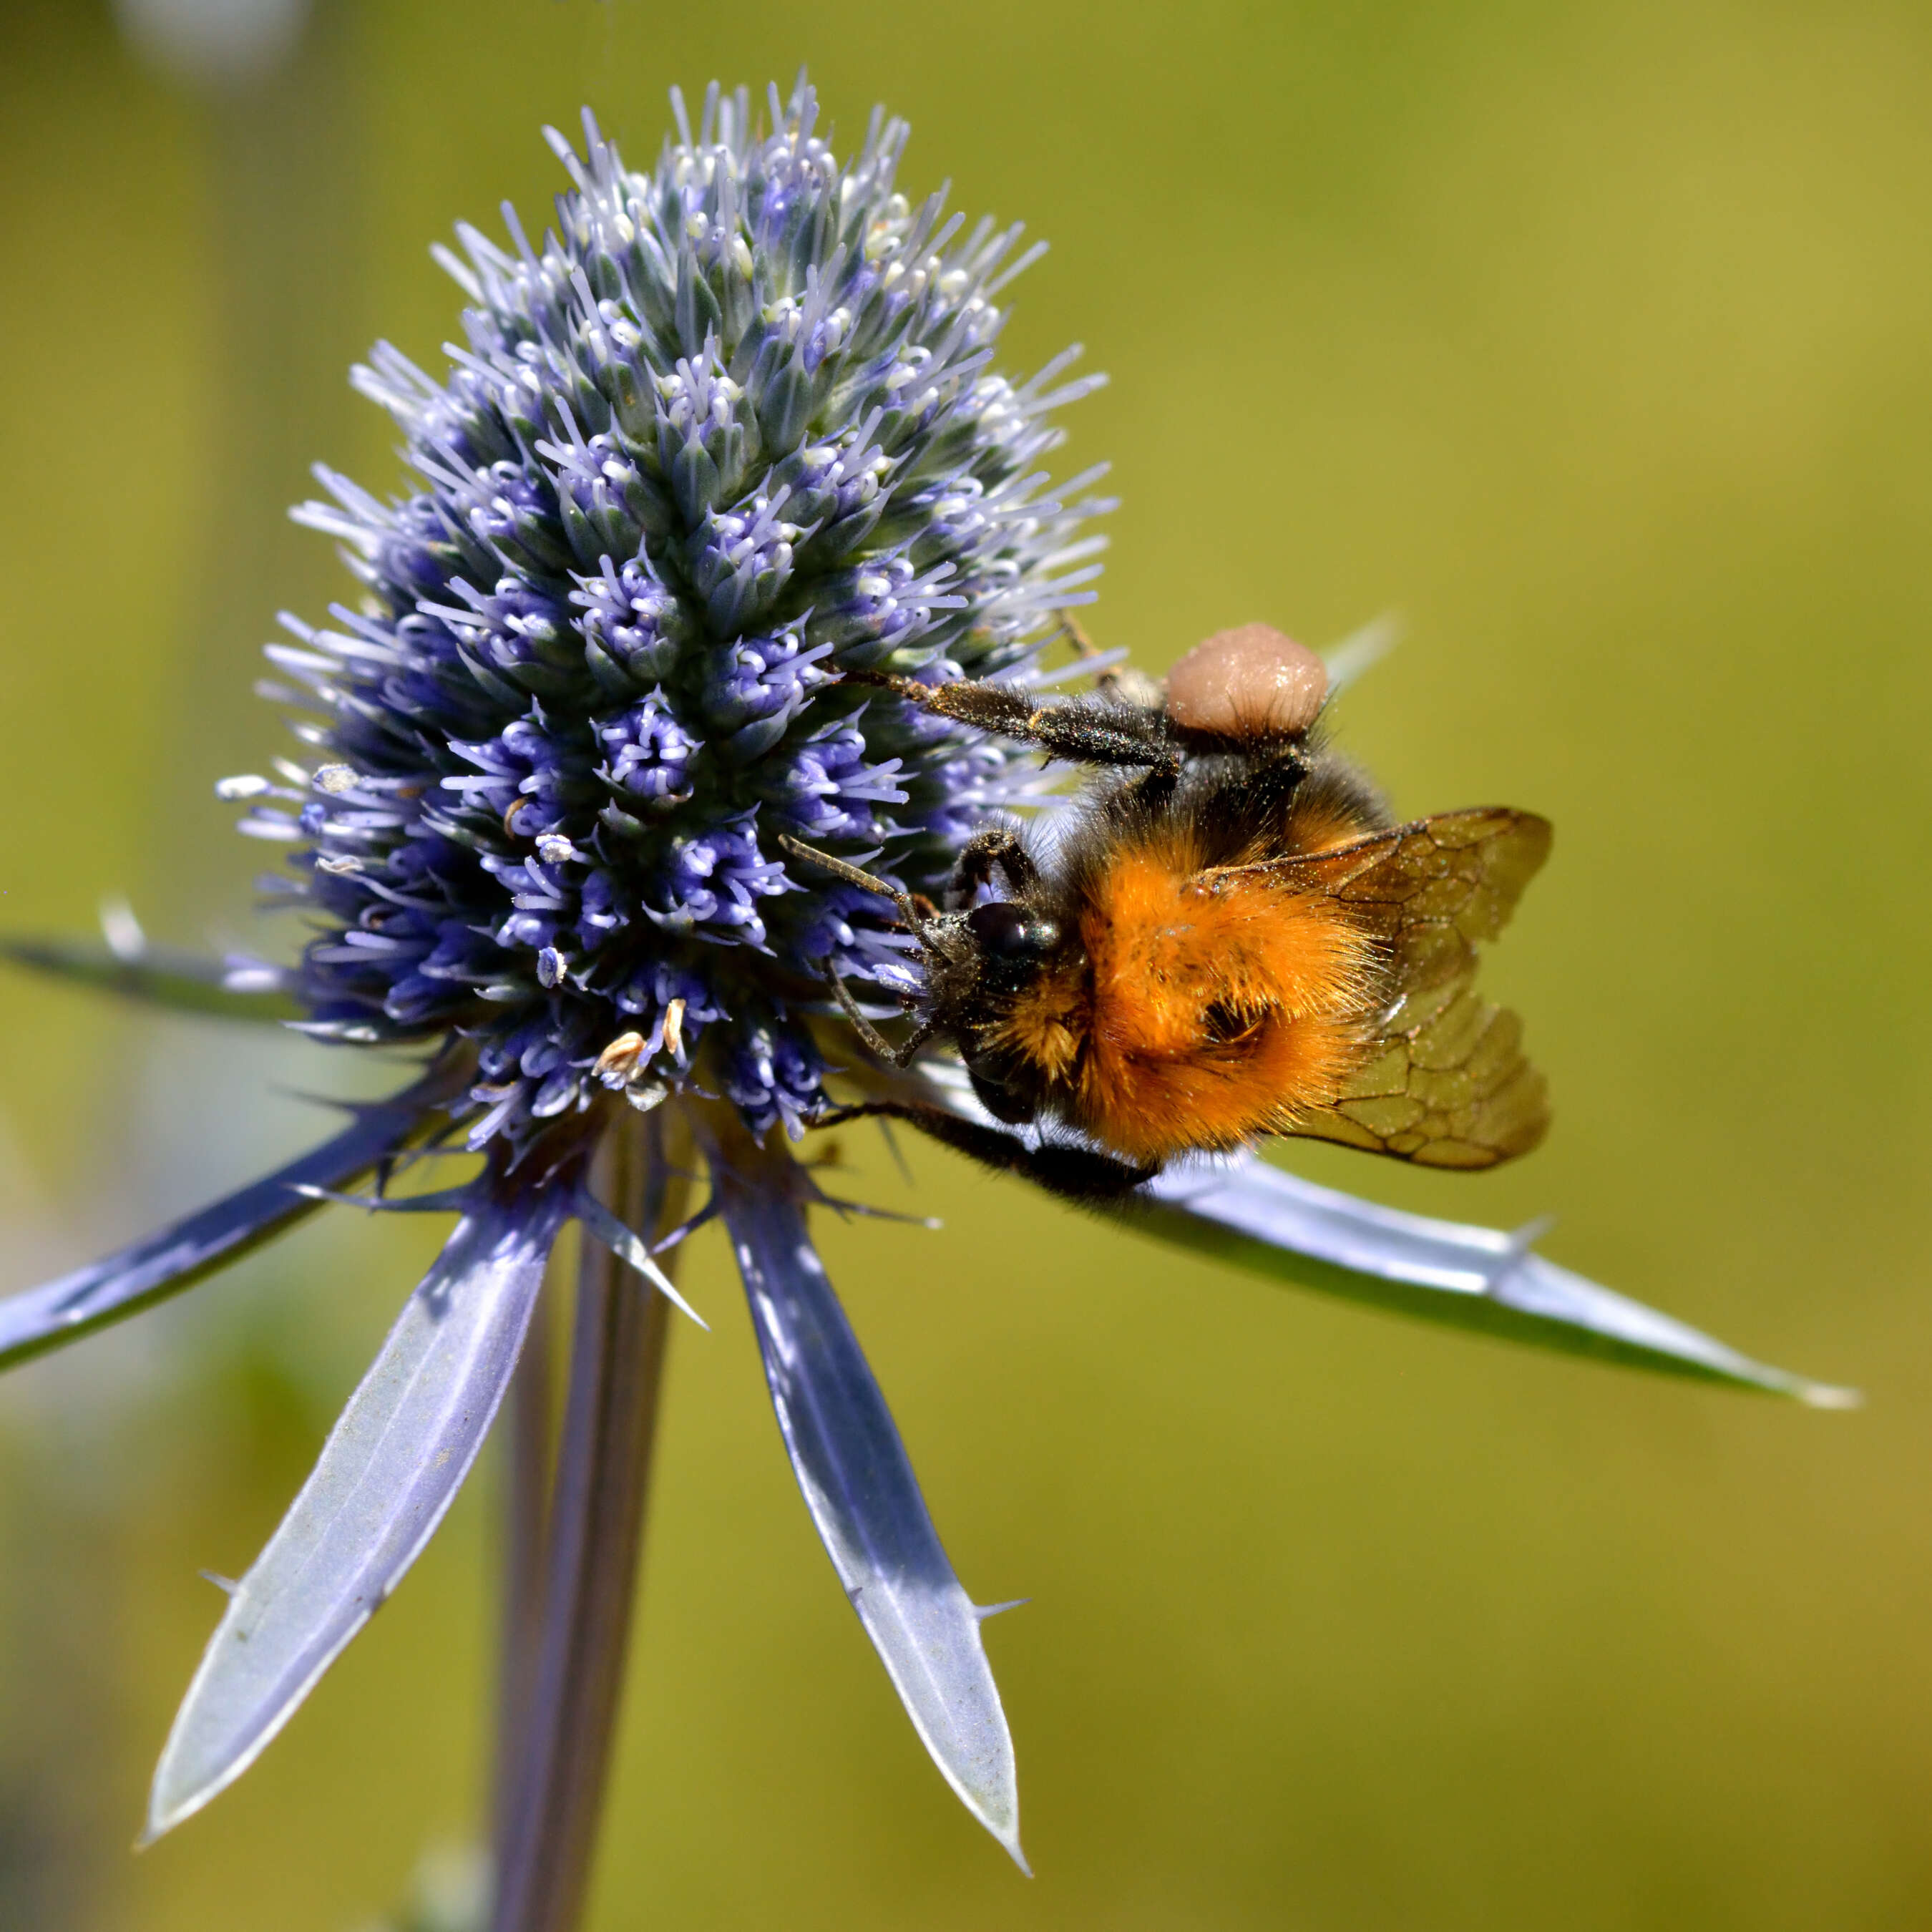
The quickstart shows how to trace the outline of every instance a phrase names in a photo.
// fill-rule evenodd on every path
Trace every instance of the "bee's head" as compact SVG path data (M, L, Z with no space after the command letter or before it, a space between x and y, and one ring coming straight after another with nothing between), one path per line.
M980 1100L997 1118L1014 1124L1032 1120L1039 1111L1044 1072L1031 1054L1016 1049L1013 1022L1067 949L1063 923L1046 909L1024 900L990 902L930 923L926 929L935 942L928 957L928 989L934 1022L956 1042Z
M1059 945L1062 932L1058 920L1022 902L994 900L976 907L964 916L964 928L972 948L982 992L992 996L1016 992L1029 982L1040 964Z

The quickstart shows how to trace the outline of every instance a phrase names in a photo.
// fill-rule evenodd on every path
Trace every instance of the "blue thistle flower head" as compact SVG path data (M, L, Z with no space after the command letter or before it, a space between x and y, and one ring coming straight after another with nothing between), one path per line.
M465 1098L472 1146L588 1112L614 1089L647 1106L694 1083L730 1097L752 1130L798 1130L822 1105L820 1057L798 1007L820 997L826 968L892 991L911 982L890 904L786 860L778 833L856 857L910 890L938 890L967 826L1034 789L1019 752L841 682L850 669L915 673L929 683L1018 670L1094 571L1078 533L1102 502L1049 496L1040 461L1061 439L1052 412L1094 380L1056 383L1067 359L1018 384L993 366L1019 230L946 217L938 195L915 206L895 186L906 125L875 116L858 153L842 161L818 132L814 97L803 83L758 127L746 94L712 92L647 173L630 170L586 113L582 152L550 136L572 181L539 246L508 212L509 250L467 227L443 262L467 296L463 346L440 382L385 344L354 378L400 428L416 487L388 503L325 471L330 499L296 514L339 538L364 595L269 652L307 713L296 727L313 756L254 798L242 829L290 844L294 898L320 920L296 980L310 1031L345 1041L471 1040L478 1073Z

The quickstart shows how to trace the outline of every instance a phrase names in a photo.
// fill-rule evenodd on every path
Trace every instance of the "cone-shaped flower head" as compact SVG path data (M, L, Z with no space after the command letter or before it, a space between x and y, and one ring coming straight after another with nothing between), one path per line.
M1060 439L1046 412L1088 384L1012 383L991 366L1018 231L945 218L938 196L914 208L893 188L904 124L875 116L860 152L843 165L815 132L813 96L802 86L758 132L745 97L712 94L650 174L630 172L586 116L585 155L551 138L573 181L540 248L508 216L514 254L464 230L466 346L440 383L384 346L356 380L396 418L421 488L390 504L326 474L332 502L298 513L342 538L367 596L271 654L320 713L297 727L316 754L253 802L244 829L294 844L295 889L326 928L306 949L298 988L317 1031L351 1040L410 1040L457 1033L478 1042L472 1143L584 1110L608 1086L646 1106L695 1078L735 1102L754 1132L808 1118L820 1102L820 1058L795 1009L822 997L825 968L888 988L916 983L886 902L785 862L776 834L860 857L913 890L937 888L968 824L1029 787L1018 752L838 680L852 668L980 678L1022 663L1076 583L1075 526L1099 504L1046 501L1037 460Z

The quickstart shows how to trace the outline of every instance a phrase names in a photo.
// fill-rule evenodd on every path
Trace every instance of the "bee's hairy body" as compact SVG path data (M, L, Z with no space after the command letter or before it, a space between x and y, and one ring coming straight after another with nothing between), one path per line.
M1105 683L1096 695L1040 706L1015 686L962 682L937 686L860 673L929 710L1100 769L1038 855L1012 827L982 829L962 852L944 913L839 860L786 841L795 852L896 901L924 957L915 1031L896 1046L880 1036L833 974L838 1000L866 1046L899 1066L933 1040L952 1043L995 1130L928 1102L884 1098L838 1112L898 1114L993 1167L1020 1170L1059 1192L1100 1199L1128 1192L1180 1154L1228 1150L1265 1133L1314 1136L1432 1166L1485 1168L1533 1148L1548 1122L1544 1082L1520 1053L1518 1021L1474 992L1477 943L1495 937L1549 849L1550 827L1534 814L1496 807L1394 824L1372 785L1315 735L1327 688L1319 659L1276 632L1256 625L1210 638L1178 664L1164 692ZM1036 1125L1049 1131L1030 1141L1010 1130Z
M1388 1003L1375 943L1319 896L1284 886L1246 869L1287 855L1328 849L1388 823L1373 792L1337 758L1258 751L1190 759L1173 779L1154 775L1095 788L1034 882L1007 902L1054 943L1012 970L981 948L967 949L952 970L934 961L928 991L938 1028L956 1039L982 1104L1011 1124L1046 1118L1070 1125L1129 1161L1156 1164L1187 1149L1230 1149L1264 1132L1282 1132L1310 1107L1331 1103L1366 1050L1366 1018Z

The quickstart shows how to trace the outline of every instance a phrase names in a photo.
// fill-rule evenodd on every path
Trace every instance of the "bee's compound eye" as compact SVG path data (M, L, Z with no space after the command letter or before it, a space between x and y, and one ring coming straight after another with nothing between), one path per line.
M1058 927L1054 921L1028 914L1024 908L1008 902L993 902L976 907L967 916L967 927L978 945L992 958L1015 960L1043 955L1058 940Z
M1313 724L1327 695L1328 674L1321 658L1306 647L1265 625L1252 624L1214 634L1196 647L1176 664L1168 680L1167 715L1180 727L1239 737L1290 736L1304 732Z

